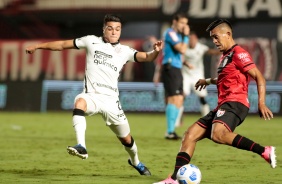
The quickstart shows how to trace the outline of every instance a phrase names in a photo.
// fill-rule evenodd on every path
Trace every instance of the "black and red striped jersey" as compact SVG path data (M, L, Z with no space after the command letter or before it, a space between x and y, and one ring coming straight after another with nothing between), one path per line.
M228 101L234 101L239 102L243 104L249 108L248 93L248 86L250 79L250 77L247 72L251 69L256 67L256 66L251 57L249 53L241 47L236 44L221 56L218 68L218 78L217 82L218 96L218 106Z

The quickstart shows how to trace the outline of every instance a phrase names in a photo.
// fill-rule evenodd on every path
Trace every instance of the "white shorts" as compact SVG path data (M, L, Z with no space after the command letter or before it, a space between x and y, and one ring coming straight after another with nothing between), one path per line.
M185 72L182 72L183 76L183 91L185 96L191 95L190 94L192 90L196 95L200 97L204 97L207 96L208 92L207 94L207 89L203 89L200 91L195 89L195 85L198 80L200 79L204 79L204 76L200 75L196 75L192 76L192 75L185 74Z
M90 116L96 114L100 113L102 116L107 126L109 126L114 133L119 137L125 137L130 133L130 129L127 118L126 117L123 110L122 110L120 102L118 97L109 96L100 94L90 93L80 93L80 94L76 96L75 101L80 98L82 98L86 101L87 105L87 108L85 113Z

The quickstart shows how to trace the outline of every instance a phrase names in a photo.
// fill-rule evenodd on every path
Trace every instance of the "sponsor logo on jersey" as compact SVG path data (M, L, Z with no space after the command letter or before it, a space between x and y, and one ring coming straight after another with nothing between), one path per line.
M93 84L99 87L103 87L107 88L116 92L118 91L118 89L113 87L106 84L98 83L96 82Z
M170 31L169 34L173 41L176 42L179 40L177 35L176 32Z
M112 58L114 56L110 55L109 55L103 52L99 51L96 50L94 56L94 63L98 65L98 64L103 65L112 69L115 71L117 71L117 67L114 65L108 62L107 61L107 60Z
M251 60L248 53L244 52L245 53L240 53L239 52L238 57L242 63L246 62L250 62Z
M225 110L221 109L219 109L216 114L218 118L219 117L220 117L224 115L225 114Z

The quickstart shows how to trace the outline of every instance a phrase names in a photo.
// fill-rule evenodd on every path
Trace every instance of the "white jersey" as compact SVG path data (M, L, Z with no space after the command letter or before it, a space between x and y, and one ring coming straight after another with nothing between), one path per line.
M184 55L184 59L190 63L193 67L193 69L188 69L188 67L183 67L182 71L184 76L186 74L188 74L190 76L204 77L204 66L203 61L204 55L209 49L209 47L199 42L198 41L194 48L188 48L185 53Z
M78 38L74 40L74 44L78 49L82 48L86 49L86 63L84 83L84 93L94 93L107 95L112 96L119 96L118 85L118 81L120 73L124 65L129 61L134 61L134 56L137 51L127 46L123 45L119 43L115 45L110 44L103 41L102 37L98 37L93 35L89 35L84 37Z

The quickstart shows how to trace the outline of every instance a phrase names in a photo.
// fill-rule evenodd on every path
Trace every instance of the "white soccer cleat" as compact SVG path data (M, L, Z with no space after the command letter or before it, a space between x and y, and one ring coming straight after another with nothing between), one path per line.
M67 148L67 152L71 155L76 156L84 160L85 159L89 158L88 157L87 151L84 147L79 144L77 145L76 145L72 147L73 146L68 146Z
M267 146L266 145L265 150L262 154L261 156L270 164L272 168L275 168L277 163L276 158L275 151L275 147L271 146Z

